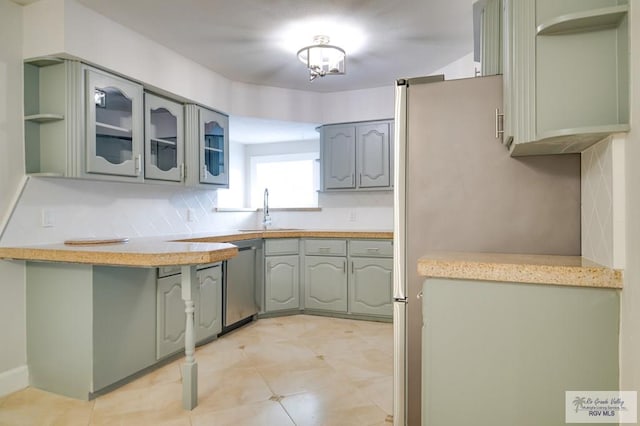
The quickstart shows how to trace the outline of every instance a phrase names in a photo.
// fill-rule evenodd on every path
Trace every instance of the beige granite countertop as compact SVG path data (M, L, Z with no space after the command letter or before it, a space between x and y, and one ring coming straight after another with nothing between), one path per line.
M518 254L474 253L429 253L418 260L418 274L427 277L527 283L608 288L622 289L622 271L602 266L579 256L534 255Z
M312 237L323 238L344 238L385 239L392 238L392 231L336 231L326 230L272 229L274 230L224 231L185 235L171 235L163 237L133 238L125 243L73 245L59 244L28 245L17 247L0 247L0 259L61 262L103 265L149 267L202 264L212 263L235 257L238 248L229 242L259 238L308 238Z
M247 231L221 231L212 233L198 234L174 238L174 240L194 242L222 242L237 241L258 238L263 238L267 239L274 238L347 238L370 239L393 239L393 231L369 230L360 230L356 231L346 230L315 230L301 229L273 228L275 229L262 230L258 229Z

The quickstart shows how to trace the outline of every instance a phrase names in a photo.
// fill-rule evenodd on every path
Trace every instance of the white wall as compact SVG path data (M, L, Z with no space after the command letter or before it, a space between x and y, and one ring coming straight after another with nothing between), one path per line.
M186 189L179 186L123 183L53 178L32 178L28 183L20 202L1 242L5 246L55 242L60 242L70 238L117 236L137 237L195 233L244 228L253 224L256 213L216 213L217 195L215 190ZM50 210L56 226L45 228L41 226L42 209ZM193 210L193 221L188 221L187 209Z
M624 288L621 293L621 330L620 347L621 351L620 380L620 387L624 390L640 390L640 184L640 116L640 1L631 1L629 29L631 34L631 89L630 93L631 105L631 130L625 142L626 170L626 267L624 273Z
M432 73L433 75L442 74L445 76L445 80L449 80L475 77L476 62L474 62L474 52L471 52L464 56L442 68Z
M0 220L8 214L12 200L21 183L24 163L23 153L22 94L22 60L21 51L22 29L22 14L21 7L6 0L0 0ZM0 396L26 386L28 381L26 365L26 338L24 266L19 262L0 261L0 338ZM4 223L0 221L0 232Z

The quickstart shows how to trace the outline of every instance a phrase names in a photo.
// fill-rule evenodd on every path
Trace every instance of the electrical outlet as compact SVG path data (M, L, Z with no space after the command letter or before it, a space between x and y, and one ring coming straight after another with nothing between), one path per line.
M42 209L41 212L41 226L47 228L54 227L55 225L55 217L53 211L49 209Z
M187 222L194 222L195 218L195 209L191 208L188 208L187 211Z

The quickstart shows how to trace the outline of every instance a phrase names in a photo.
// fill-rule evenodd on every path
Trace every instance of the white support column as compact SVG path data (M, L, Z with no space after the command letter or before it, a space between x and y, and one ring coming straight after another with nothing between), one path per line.
M182 266L182 279L181 284L182 298L185 303L186 322L185 335L185 362L182 366L183 394L183 408L187 410L191 410L197 406L197 364L194 357L195 349L194 316L195 305L193 298L194 289L196 288L196 265Z

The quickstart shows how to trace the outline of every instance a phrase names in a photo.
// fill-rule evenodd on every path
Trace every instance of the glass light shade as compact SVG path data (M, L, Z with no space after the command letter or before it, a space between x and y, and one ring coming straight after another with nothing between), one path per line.
M314 40L317 44L305 47L298 51L298 59L308 67L310 74L310 80L327 75L338 75L345 74L345 63L346 55L344 50L336 46L328 45L328 37L321 36L317 36Z

